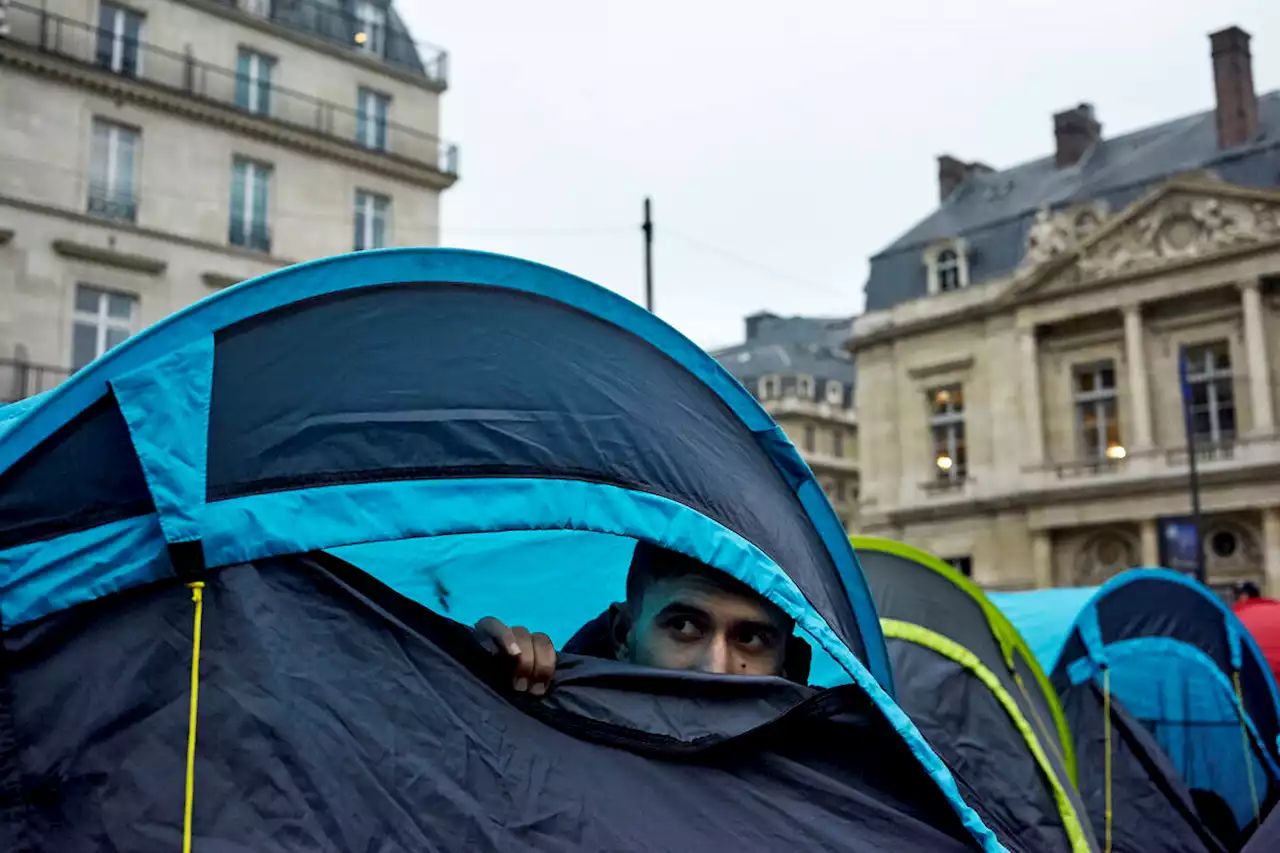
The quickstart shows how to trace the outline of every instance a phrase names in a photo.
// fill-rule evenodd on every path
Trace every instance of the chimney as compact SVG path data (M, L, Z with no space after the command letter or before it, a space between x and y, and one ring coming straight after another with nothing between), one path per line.
M1076 165L1091 147L1101 139L1101 125L1097 122L1092 104L1082 103L1076 107L1053 115L1055 139L1055 166L1060 169Z
M1225 149L1248 143L1257 138L1259 130L1258 105L1254 87L1249 46L1250 35L1239 27L1233 26L1210 35L1216 95L1216 121L1220 148Z
M781 318L770 312L764 311L745 317L747 341L757 340L763 337L767 328L778 322Z
M942 155L938 158L938 173L940 202L945 200L972 174L980 174L994 172L992 168L980 162L966 163L950 155Z

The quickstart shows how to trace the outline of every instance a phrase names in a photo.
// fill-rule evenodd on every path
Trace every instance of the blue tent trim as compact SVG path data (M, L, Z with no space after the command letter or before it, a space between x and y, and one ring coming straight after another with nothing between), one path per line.
M749 392L709 355L650 313L619 296L578 277L538 264L492 254L460 250L407 248L354 253L305 263L240 283L175 314L119 345L5 425L5 440L0 443L0 473L107 392L109 381L167 356L175 348L212 337L218 330L275 308L335 292L415 281L442 281L512 289L548 297L610 322L652 344L707 385L755 435L776 466L791 481L813 481L812 473L792 444L778 434L776 424ZM890 691L893 680L872 597L837 517L827 501L799 496L803 507L811 518L842 579L860 631L870 672ZM184 523L165 510L169 528Z

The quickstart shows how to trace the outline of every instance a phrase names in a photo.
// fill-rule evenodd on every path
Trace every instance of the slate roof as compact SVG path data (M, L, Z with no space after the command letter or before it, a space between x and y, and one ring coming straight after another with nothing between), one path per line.
M1215 113L1212 109L1110 139L1104 138L1075 166L1056 170L1052 155L993 173L970 176L939 208L871 259L865 306L867 311L880 310L927 295L927 277L922 254L924 247L935 240L964 236L970 247L970 279L974 284L1011 273L1023 257L1027 232L1038 209L1047 206L1053 209L1081 201L1104 200L1115 213L1176 173L1210 168L1221 180L1248 187L1280 187L1280 90L1259 96L1260 137L1256 143L1223 151L1218 148Z
M711 353L741 382L754 392L757 380L764 375L798 376L811 375L821 383L828 380L841 381L851 389L857 380L854 363L844 346L850 332L852 318L779 317L768 313L747 317L747 339L741 344Z
M359 28L354 13L355 3L351 0L273 0L271 7L271 19L280 25L348 46L354 45L353 37ZM417 47L405 24L390 2L378 2L386 11L387 28L382 59L388 64L418 76L429 77Z

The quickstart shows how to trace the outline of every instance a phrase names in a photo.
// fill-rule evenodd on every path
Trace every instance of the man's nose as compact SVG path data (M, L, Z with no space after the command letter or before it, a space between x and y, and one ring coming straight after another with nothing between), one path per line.
M698 670L710 674L728 674L730 670L730 663L729 644L723 635L715 634L705 646Z

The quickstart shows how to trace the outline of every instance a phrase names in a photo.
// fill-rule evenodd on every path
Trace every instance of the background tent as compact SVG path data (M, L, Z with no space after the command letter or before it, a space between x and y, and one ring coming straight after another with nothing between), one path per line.
M881 615L893 665L897 700L943 758L980 793L981 803L1030 850L1088 853L1097 846L1075 788L1073 747L1058 700L1033 655L1015 630L975 584L935 557L905 545L884 539L856 536L851 539Z
M1270 598L1254 598L1237 602L1232 606L1232 610L1244 625L1254 639L1278 682L1280 682L1280 601Z
M1072 723L1077 748L1084 752L1085 731L1105 735L1105 716L1098 706L1109 698L1117 699L1131 721L1137 721L1157 742L1196 801L1198 810L1225 844L1233 846L1277 796L1276 736L1280 718L1274 681L1256 645L1238 621L1211 591L1180 574L1162 570L1136 570L1120 575L1092 594L1072 618L1063 641L1041 637L1039 647L1053 651L1051 678ZM992 596L1027 636L1052 624L1066 621L1061 613L1027 618L1041 604L1051 609L1065 601L1062 596L1043 597L1040 592ZM1082 774L1081 785L1087 799L1091 793Z
M963 800L956 781L890 697L891 678L873 603L840 524L799 455L752 397L703 352L636 305L567 274L507 258L442 250L383 250L300 265L233 287L135 336L5 423L0 442L0 676L0 849L173 849L183 823L215 846L284 849L687 849L708 844L763 851L784 837L821 849L1004 849ZM798 630L844 682L825 692L779 679L731 679L653 672L597 660L567 660L552 702L521 703L492 689L504 676L448 614L485 612L526 624L551 602L571 612L594 614L619 595L627 554L608 540L647 541L694 557L751 585L797 620ZM411 541L428 557L392 559L368 546ZM526 556L523 563L490 559L499 540ZM652 754L701 758L700 762L647 761ZM432 566L467 567L443 580ZM585 566L597 582L571 585Z

